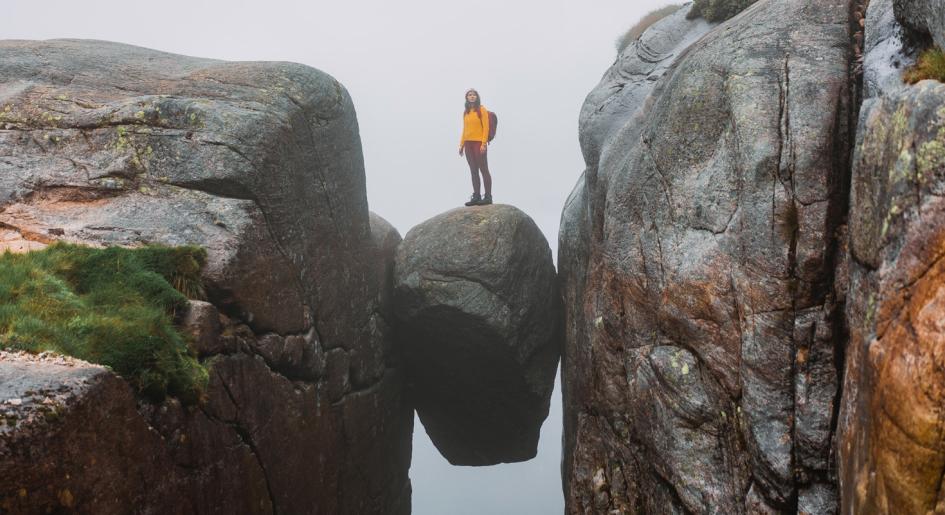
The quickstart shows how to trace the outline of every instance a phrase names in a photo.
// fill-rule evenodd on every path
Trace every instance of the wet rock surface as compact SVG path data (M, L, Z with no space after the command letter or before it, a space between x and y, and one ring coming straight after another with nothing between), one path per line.
M839 428L838 448L844 513L897 513L920 514L941 511L943 494L941 481L945 468L945 415L942 411L945 396L945 244L945 84L925 80L864 107L858 132L853 171L849 232L850 272L847 318L850 335L847 352Z
M612 136L599 139L597 123L583 110L581 139L588 167L563 212L558 256L567 317L563 372L565 402L564 471L566 510L570 513L782 513L812 506L827 514L838 508L830 452L838 385L836 338L840 309L833 287L836 233L843 216L851 127L852 3L762 0L686 48L636 108L630 105ZM607 79L589 98L598 105L609 86Z
M559 355L558 308L554 268L548 243L536 225L528 216L512 206L497 205L451 210L412 228L396 251L394 303L399 336L408 370L411 398L431 440L451 463L461 465L485 465L526 460L535 457L541 424L547 415Z
M344 88L327 74L299 64L223 62L168 54L131 46L96 41L56 40L48 41L0 41L0 211L0 244L21 250L59 240L95 245L196 244L208 250L208 264L204 272L209 304L194 302L182 323L211 374L205 404L185 409L171 399L156 407L106 392L121 417L97 427L73 427L82 417L70 417L58 431L84 431L78 439L127 426L128 440L104 439L94 448L119 453L139 445L146 481L127 481L129 503L115 505L95 495L99 477L120 478L121 462L103 460L98 467L71 470L71 502L79 513L123 513L132 505L147 513L409 513L412 412L403 395L403 382L383 301L390 298L392 251L373 238L366 199L360 141L353 105ZM20 499L16 476L30 477L29 461L0 461L0 499ZM61 501L53 491L31 493L21 511L37 514ZM55 433L31 441L30 453L57 453ZM161 445L154 445L136 428L155 428ZM175 492L157 501L147 490ZM76 463L94 457L75 450Z
M905 69L915 62L915 48L907 41L902 27L895 17L893 0L870 0L866 12L864 32L865 36L863 51L863 98L868 99L890 93L904 86L902 75Z

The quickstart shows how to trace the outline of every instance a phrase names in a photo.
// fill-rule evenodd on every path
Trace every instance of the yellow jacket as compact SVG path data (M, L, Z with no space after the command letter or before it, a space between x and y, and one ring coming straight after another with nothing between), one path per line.
M483 143L487 142L490 129L490 124L489 113L484 106L480 106L481 117L474 111L464 114L463 123L463 129L460 144L461 148L466 141L478 141Z

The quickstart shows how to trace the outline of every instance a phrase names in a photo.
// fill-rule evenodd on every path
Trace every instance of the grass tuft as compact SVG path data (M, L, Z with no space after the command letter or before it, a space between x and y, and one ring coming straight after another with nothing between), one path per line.
M199 272L206 260L206 252L202 248L150 246L133 249L113 247L103 249L57 243L43 250L20 254L5 253L0 258L0 348L35 352L52 351L108 366L129 381L137 391L153 401L159 401L167 395L177 396L185 404L197 403L208 380L208 373L188 349L185 339L173 325L173 316L186 305L188 298L203 296Z
M922 52L919 56L915 64L904 72L903 80L910 84L914 84L922 80L930 79L945 83L945 53L940 48L932 47Z
M710 22L721 22L730 19L757 1L758 0L694 0L692 7L687 16L690 19L701 17Z
M682 6L678 5L669 5L649 12L645 15L633 26L616 41L616 46L618 54L622 52L629 44L636 40L653 24L675 12Z

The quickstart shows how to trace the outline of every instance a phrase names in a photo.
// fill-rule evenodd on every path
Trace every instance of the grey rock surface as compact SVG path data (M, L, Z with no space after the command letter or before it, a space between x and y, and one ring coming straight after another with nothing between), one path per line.
M140 442L154 457L155 466L190 471L180 476L164 471L177 493L170 508L139 492L142 512L167 513L409 513L410 504L409 466L413 418L403 394L403 373L398 367L391 331L377 320L391 279L380 272L392 267L392 252L373 240L367 207L359 132L353 105L343 86L323 72L295 63L227 62L173 55L137 47L99 41L53 40L49 41L0 41L0 220L7 248L36 248L57 239L92 245L195 244L208 249L208 264L203 273L210 304L223 314L215 342L210 310L185 324L199 336L196 347L211 371L208 403L195 410L168 402L158 407L142 405L138 423L155 427L164 439L164 453ZM75 495L81 513L117 513L97 498ZM0 484L0 499L18 495L15 481ZM44 498L32 497L30 506L46 507ZM17 475L0 463L5 478Z
M894 0L895 13L896 17L903 26L912 31L914 38L918 40L931 39L935 45L941 48L945 48L945 4L940 0Z
M580 117L582 121L579 134L583 156L589 167L595 165L602 152L602 146L624 128L634 113L643 105L659 78L663 76L681 53L714 26L701 18L690 20L686 18L690 7L684 7L653 24L636 40L630 43L618 56L615 62L605 73L600 82L588 95L582 107Z
M431 440L451 463L461 465L485 465L528 460L536 455L540 427L547 415L559 354L559 308L553 263L548 243L531 218L512 206L496 205L452 210L424 222L410 230L396 252L394 303L398 323L398 337L404 349L412 400Z
M625 108L617 131L602 130L592 114L610 86L605 80L589 98L592 108L582 110L581 137L587 168L563 212L559 244L559 264L567 321L562 373L565 399L564 471L567 513L779 513L796 511L800 506L824 506L829 514L838 507L831 463L832 416L839 390L833 333L839 316L832 288L834 260L833 236L842 218L853 112L851 106L852 2L762 0L682 50L637 107Z

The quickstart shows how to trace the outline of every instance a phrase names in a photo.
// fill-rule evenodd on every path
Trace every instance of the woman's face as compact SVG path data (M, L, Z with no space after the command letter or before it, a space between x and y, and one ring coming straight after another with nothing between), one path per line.
M466 98L468 102L475 102L478 98L477 92L471 91L466 94Z

